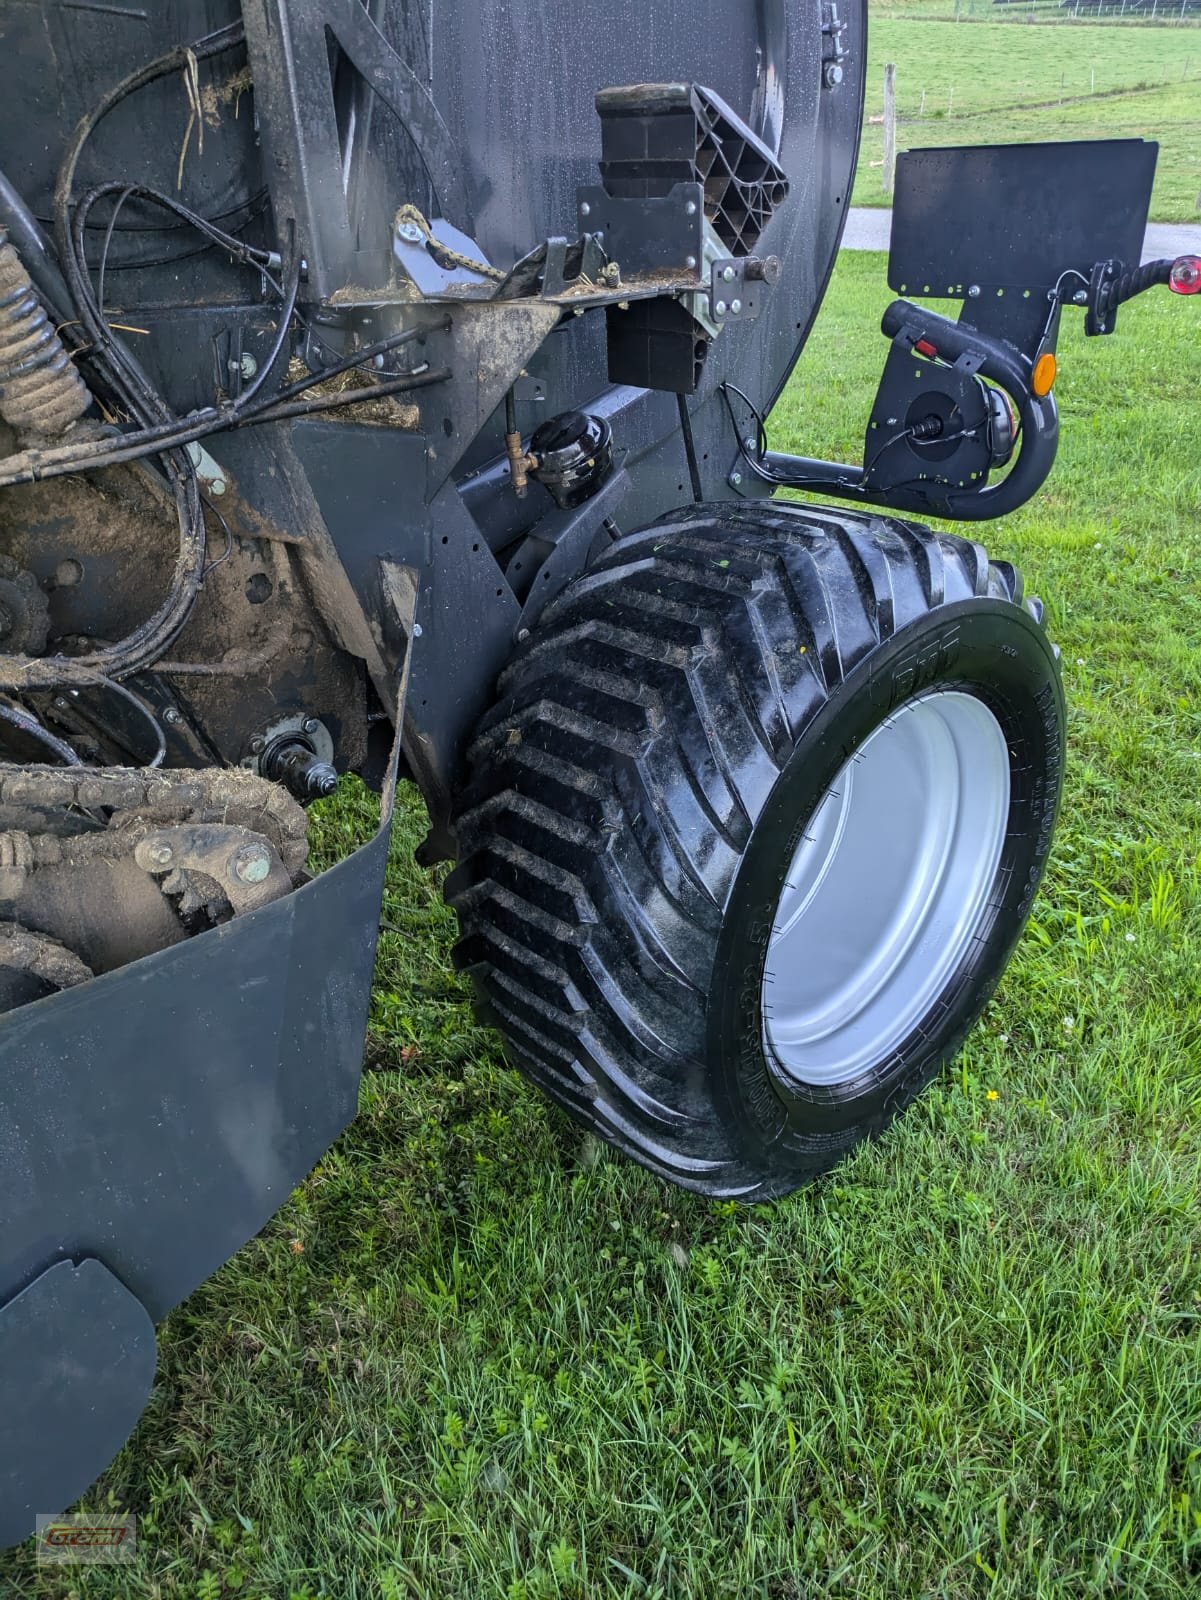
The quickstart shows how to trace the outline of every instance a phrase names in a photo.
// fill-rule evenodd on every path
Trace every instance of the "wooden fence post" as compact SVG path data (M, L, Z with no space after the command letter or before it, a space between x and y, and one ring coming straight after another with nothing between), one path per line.
M885 192L891 197L894 187L896 146L896 133L895 64L889 63L885 67L884 102L884 150L883 177Z

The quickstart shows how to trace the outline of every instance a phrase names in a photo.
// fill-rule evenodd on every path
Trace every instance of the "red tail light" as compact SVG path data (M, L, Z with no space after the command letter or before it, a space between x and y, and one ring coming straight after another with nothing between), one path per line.
M1176 260L1171 270L1168 287L1174 292L1183 295L1191 295L1201 292L1201 257L1193 255L1183 255Z

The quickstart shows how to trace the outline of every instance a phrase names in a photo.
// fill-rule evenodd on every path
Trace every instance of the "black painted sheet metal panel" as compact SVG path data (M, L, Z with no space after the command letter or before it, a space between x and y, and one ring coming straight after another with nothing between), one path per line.
M1140 261L1158 150L1156 143L1140 140L1101 140L913 150L898 156L888 280L894 292L940 296L975 285L982 289L1051 287L1067 268L1088 275L1095 262L1115 257L1136 265Z
M106 1262L158 1320L259 1230L354 1115L388 841L386 827L370 844L296 892L244 917L0 1019L0 1304L51 1260L92 1255Z
M26 1538L39 1514L57 1515L82 1494L123 1443L146 1403L155 1374L155 1330L143 1305L99 1261L60 1261L41 1274L0 1312L0 1549Z

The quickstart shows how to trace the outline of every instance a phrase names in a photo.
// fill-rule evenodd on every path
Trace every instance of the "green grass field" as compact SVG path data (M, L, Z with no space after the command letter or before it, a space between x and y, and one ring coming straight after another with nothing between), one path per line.
M884 66L889 61L897 66L898 149L927 145L976 144L1054 139L1145 137L1159 140L1161 148L1151 215L1154 220L1201 222L1201 140L1201 27L1047 21L1027 25L1025 7L963 6L964 20L956 25L952 0L888 1L871 9L866 117L882 115ZM884 129L868 120L853 199L856 205L888 205L881 167Z
M409 856L423 829L418 801L405 797L395 839L381 947L360 1119L270 1226L168 1320L150 1413L87 1504L141 1515L139 1564L39 1582L24 1554L0 1561L0 1593L106 1600L401 1600L811 1600L815 1597L1193 1600L1201 1590L1201 483L1196 424L1201 332L1195 307L1160 293L1123 310L1120 336L1083 345L1077 318L1064 344L1060 391L1066 424L1060 468L1037 506L986 532L994 549L1023 563L1062 645L1072 712L1066 805L1049 880L1016 961L959 1061L897 1127L814 1189L753 1211L684 1196L598 1148L503 1064L495 1038L475 1027L449 957L453 920ZM880 256L843 257L819 333L772 425L781 446L854 454L885 350L873 326L887 297ZM368 818L353 794L326 806L321 847L336 852Z

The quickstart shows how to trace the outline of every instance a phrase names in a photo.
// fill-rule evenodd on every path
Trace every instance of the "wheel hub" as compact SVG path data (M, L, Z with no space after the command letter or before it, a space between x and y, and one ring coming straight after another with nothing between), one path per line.
M770 937L762 983L763 1036L767 1054L787 1076L809 1086L844 1084L883 1064L925 1018L977 939L997 872L1006 833L1010 798L1010 758L1001 724L982 700L958 689L911 699L876 729L843 767L811 816L789 867Z

